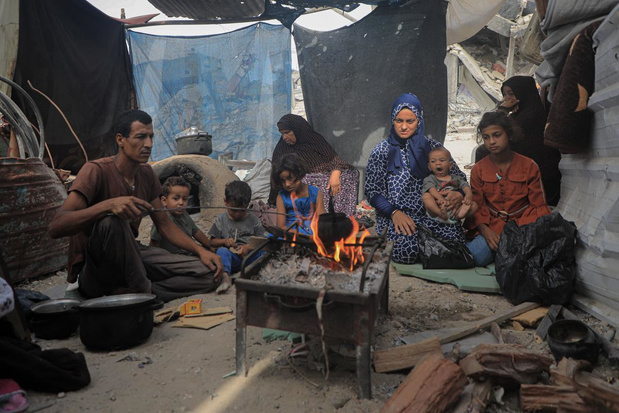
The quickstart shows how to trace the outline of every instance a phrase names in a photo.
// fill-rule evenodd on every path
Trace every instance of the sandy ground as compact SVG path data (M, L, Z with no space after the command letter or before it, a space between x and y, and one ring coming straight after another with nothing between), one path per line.
M248 327L247 354L250 368L248 378L230 375L235 369L235 322L231 321L209 330L174 328L168 323L156 327L148 341L134 348L113 352L94 352L83 347L78 334L63 340L36 340L37 344L46 349L65 347L85 354L92 380L90 385L79 391L57 394L29 392L30 411L61 412L269 412L273 411L292 412L377 412L406 376L405 373L385 374L372 373L372 400L358 400L354 359L330 353L331 373L328 382L318 369L320 356L319 343L316 338L308 340L313 357L289 359L288 354L294 345L287 341L275 341L268 343L262 339L262 328ZM401 338L422 331L461 326L512 306L501 295L465 293L450 285L437 284L399 275L391 267L389 315L380 315L374 330L373 349L380 350L403 344ZM461 167L469 163L471 151L475 144L472 133L450 133L445 144ZM235 287L226 295L205 294L192 297L202 299L204 308L227 306L235 310ZM66 285L63 273L24 283L18 287L45 292L51 288ZM511 333L525 346L549 352L546 343L538 344L533 338L533 330ZM606 325L579 312L580 316L602 334L611 329ZM492 405L489 411L515 411L507 393L503 400L505 405ZM600 376L616 377L618 372L605 362L598 369ZM181 304L185 299L179 299L166 306ZM511 329L511 323L503 323L502 328Z
M273 411L294 412L377 412L405 377L405 373L384 374L372 373L372 400L358 400L354 359L330 352L330 378L326 382L323 372L318 370L321 351L317 338L308 340L313 356L310 362L303 358L291 360L287 357L294 344L287 341L264 342L261 328L248 327L247 354L250 368L248 377L227 376L235 370L235 322L231 321L207 331L187 328L173 328L169 322L156 327L146 343L127 350L111 352L93 352L84 347L77 334L64 340L35 340L44 349L65 347L85 354L92 380L90 385L79 391L57 394L29 392L30 411L61 412L268 412ZM401 338L422 331L460 326L512 307L502 296L461 292L455 286L427 282L416 278L398 275L392 268L390 274L390 313L379 317L374 330L373 350L384 350L403 344ZM202 299L205 307L235 306L234 286L232 291L222 296L207 294L192 297ZM520 344L549 353L546 343L538 344L533 337L534 330L528 329L522 332L510 331ZM579 313L584 319L603 333L609 328L603 323ZM619 372L603 362L599 375L616 377ZM514 411L506 394L504 406L496 405L490 411ZM45 281L50 284L63 284L62 274ZM501 327L511 330L511 323L506 323ZM180 299L169 304L179 304L184 300Z
M168 323L156 327L147 343L127 350L112 352L95 352L87 350L81 342L78 334L63 340L36 340L43 349L65 347L85 354L93 382L82 390L59 395L30 392L31 411L43 409L50 412L87 411L109 412L132 411L172 412L193 411L208 412L291 411L306 412L338 410L344 412L377 411L405 376L401 374L372 374L373 400L357 400L354 360L332 354L331 377L326 382L323 373L305 360L293 360L297 373L286 358L293 345L286 341L264 342L261 328L248 327L248 361L250 368L248 378L223 377L235 369L235 322L231 321L209 330L174 328ZM415 278L399 276L391 270L390 314L379 318L375 329L374 349L385 349L402 344L399 338L419 331L460 325L464 322L479 319L510 306L500 295L464 294L452 286L433 284ZM224 296L209 294L194 296L202 299L205 307L235 306L235 295L232 291ZM53 284L62 283L62 274L49 281ZM134 361L121 361L131 355ZM182 298L169 304L179 304ZM145 364L150 359L153 364Z

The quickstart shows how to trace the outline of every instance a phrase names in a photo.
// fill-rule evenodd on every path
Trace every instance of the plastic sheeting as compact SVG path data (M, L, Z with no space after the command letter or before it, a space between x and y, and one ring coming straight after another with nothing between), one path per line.
M41 112L45 129L45 136L57 168L70 169L75 173L84 162L79 146L59 112L43 97L31 89L26 82L30 80L33 85L51 98L64 113L92 159L115 154L114 140L111 133L112 125L117 115L131 106L132 85L129 56L127 51L123 24L109 17L84 0L49 1L45 0L20 1L19 44L14 80L31 95ZM16 92L13 97L32 122L36 121L29 106Z
M536 70L536 78L542 88L550 87L548 98L551 102L571 46L575 37L592 22L603 19L617 4L617 0L600 0L596 1L578 0L549 0L544 19L540 23L540 28L546 37L541 44L541 56L545 59Z
M294 25L294 36L297 48L306 113L315 130L324 136L343 159L363 171L371 151L376 144L388 136L390 129L390 112L393 101L404 92L416 93L424 106L425 134L443 142L446 130L447 106L447 88L445 59L445 24L446 2L430 0L416 0L401 6L379 7L361 20L347 27L329 32L316 32Z
M213 157L225 153L232 153L234 159L260 159L270 157L279 136L275 122L291 109L291 40L289 30L284 27L260 23L232 32L215 36L181 37L157 36L130 31L128 35L139 107L151 115L156 136L151 157L154 162L176 154L174 135L193 125L213 135Z
M506 0L449 0L446 18L446 29L447 45L461 42L473 36L477 33L494 17L504 4Z

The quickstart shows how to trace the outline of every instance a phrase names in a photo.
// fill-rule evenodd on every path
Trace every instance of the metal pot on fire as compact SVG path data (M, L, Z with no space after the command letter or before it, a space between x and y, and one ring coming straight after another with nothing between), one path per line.
M80 339L85 346L94 350L115 350L128 348L145 342L152 333L154 322L154 310L163 308L163 302L156 299L156 295L148 294L125 294L101 297L85 301L78 306L80 313Z
M318 236L324 245L332 245L337 241L347 238L353 231L353 223L344 213L334 212L333 198L332 195L329 199L328 208L329 212L321 214L318 218Z

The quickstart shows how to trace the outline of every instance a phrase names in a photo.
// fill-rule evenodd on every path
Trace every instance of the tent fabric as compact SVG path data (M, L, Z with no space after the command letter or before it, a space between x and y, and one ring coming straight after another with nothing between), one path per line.
M401 6L378 7L363 19L347 27L329 32L317 32L295 25L293 33L297 49L302 88L307 116L314 129L325 137L341 157L349 163L363 169L374 146L388 135L390 130L390 113L392 102L403 93L412 92L418 96L423 106L427 135L441 142L445 138L447 111L447 97L446 68L444 64L446 35L445 28L446 2L430 0L416 0Z
M0 61L0 75L12 80L14 72L17 55L19 28L19 2L12 1L2 1L0 4L0 32L2 35L0 38L0 56L4 57ZM0 82L0 92L10 96L11 87L4 82Z
M506 0L450 0L447 7L446 24L446 29L447 45L449 45L461 42L473 36L486 26L490 20L494 17L505 3Z
M291 105L291 40L289 30L283 27L260 23L233 32L211 36L184 37L157 36L129 31L129 40L139 106L153 117L153 124L156 137L151 156L152 160L157 161L176 154L175 135L193 125L212 135L213 157L226 153L232 153L234 159L259 159L270 157L279 136L275 122L284 114L289 112Z
M19 44L15 77L15 81L31 95L42 113L46 139L56 160L56 167L71 169L84 163L83 155L78 154L69 159L67 147L79 151L74 138L58 111L44 98L29 87L27 81L51 98L64 113L87 150L90 159L109 155L115 152L114 141L110 133L114 120L119 113L129 108L132 91L131 68L125 40L123 24L107 16L86 1L78 0L49 1L45 0L21 0L20 8ZM32 121L36 122L29 105L23 103L15 93L14 98Z
M548 98L552 103L559 78L569 52L570 47L576 35L592 23L602 19L617 5L617 0L601 0L592 2L585 0L549 0L544 19L540 23L540 29L547 36L541 44L541 54L544 60L536 70L536 78L541 87L549 89Z

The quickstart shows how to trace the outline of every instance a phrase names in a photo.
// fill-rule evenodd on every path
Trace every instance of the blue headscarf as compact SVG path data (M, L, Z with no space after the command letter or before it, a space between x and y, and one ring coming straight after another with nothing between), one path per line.
M393 173L398 172L402 166L401 152L400 149L406 147L409 155L409 165L411 174L416 177L423 179L431 173L427 166L429 153L432 149L429 142L425 137L425 126L422 105L415 94L405 93L398 98L393 104L391 114L391 120L392 124L391 131L388 141L390 145L388 156L388 172ZM413 111L418 120L418 125L414 135L407 139L400 138L396 133L393 122L397 115L403 108L407 108Z

